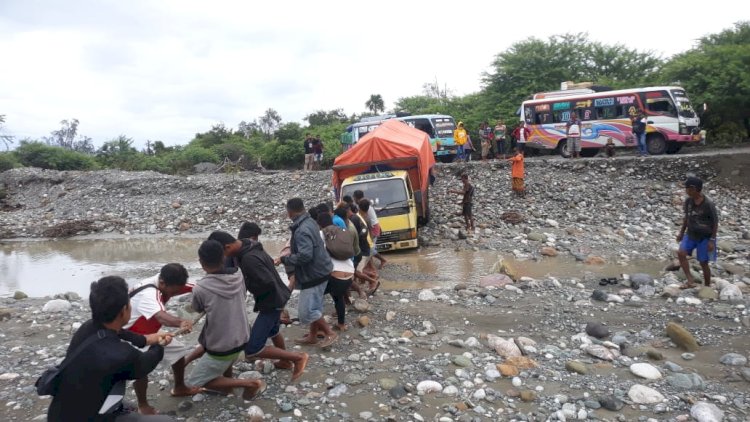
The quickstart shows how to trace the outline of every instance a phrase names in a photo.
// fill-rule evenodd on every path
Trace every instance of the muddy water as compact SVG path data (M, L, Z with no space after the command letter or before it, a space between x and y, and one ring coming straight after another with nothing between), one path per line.
M33 298L70 291L86 296L91 282L105 275L120 275L130 282L155 274L162 265L168 262L179 262L186 266L192 277L200 276L202 272L197 260L197 249L204 236L184 238L86 239L47 241L11 242L0 244L0 295L6 295L20 289ZM482 276L488 274L501 256L492 251L456 251L449 249L428 249L385 254L389 262L381 273L384 289L417 289L477 281ZM665 263L653 261L633 262L627 266L613 265L591 266L575 262L572 258L548 258L538 261L518 261L505 257L523 276L539 278L549 275L560 277L582 277L587 274L610 277L625 272L645 272L657 275ZM273 257L283 245L281 241L266 240L264 246Z

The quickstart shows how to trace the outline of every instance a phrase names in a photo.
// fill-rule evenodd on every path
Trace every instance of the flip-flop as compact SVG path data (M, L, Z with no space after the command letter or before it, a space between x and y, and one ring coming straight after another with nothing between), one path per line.
M319 342L317 340L315 341L310 341L303 337L304 338L299 338L294 340L294 343L298 345L309 345L313 346L314 345L318 345Z
M332 335L326 337L319 345L320 348L323 349L329 348L338 338L338 334L334 333L332 333Z
M182 394L175 394L174 389L170 390L170 396L175 397L189 397L205 391L205 389L203 388L197 388L196 392L191 394L192 393Z
M688 285L686 284L687 285L682 285L678 288L681 290L684 290L696 288L697 286L697 284Z
M600 287L601 286L605 286L609 284L608 280L606 278L602 278L599 282Z
M257 399L259 397L267 390L268 384L261 380L260 381L261 384L258 390L251 396L247 398L243 392L243 399L248 401Z
M608 283L612 285L618 284L618 279L614 277L607 279Z

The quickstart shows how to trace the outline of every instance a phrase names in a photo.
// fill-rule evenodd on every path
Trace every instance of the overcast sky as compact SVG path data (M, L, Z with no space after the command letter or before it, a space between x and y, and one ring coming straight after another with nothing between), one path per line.
M6 132L19 138L39 138L58 128L61 119L79 118L79 132L92 137L96 145L123 133L142 145L148 139L181 145L219 121L233 128L242 120L251 121L269 108L277 110L285 121L299 121L313 110L343 108L347 114L365 111L364 104L371 94L382 94L388 108L400 97L419 94L424 83L436 79L459 96L481 89L481 74L487 70L495 54L530 36L541 38L568 32L588 32L591 40L657 52L665 58L690 48L698 37L731 27L735 21L750 19L749 9L725 0L706 2L585 2L590 8L577 8L579 2L549 1L374 1L238 1L70 0L62 1L0 0L0 114L6 114Z

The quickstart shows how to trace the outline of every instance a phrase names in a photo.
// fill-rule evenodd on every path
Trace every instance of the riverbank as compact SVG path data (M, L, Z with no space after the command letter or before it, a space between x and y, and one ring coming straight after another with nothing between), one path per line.
M551 420L689 420L690 409L715 406L727 421L745 421L750 413L750 368L747 364L750 278L715 279L716 290L678 290L676 273L666 273L658 277L632 276L602 287L596 278L545 277L533 279L526 277L515 282L498 275L444 289L382 290L358 311L350 307L347 321L350 325L330 351L305 348L312 355L308 370L299 383L290 386L288 372L275 370L270 363L236 364L235 371L243 376L262 376L270 385L263 397L253 402L207 394L183 400L169 397L170 371L161 367L150 376L149 398L156 407L185 421L247 420L248 409L255 404L266 414L266 420L361 420L384 421L417 420L465 421L516 420L538 421ZM6 420L43 420L50 399L37 397L32 384L43 368L60 360L75 328L89 317L87 300L68 293L51 302L52 298L0 299L0 403ZM665 330L669 321L681 324L691 334L670 339ZM292 325L282 329L288 345L304 332L303 327ZM190 317L185 309L189 296L173 299L169 310ZM404 269L385 267L382 277L387 280ZM690 337L699 345L689 354L679 346L690 348ZM296 294L288 305L294 316ZM195 343L197 332L182 340ZM328 303L326 313L334 311Z

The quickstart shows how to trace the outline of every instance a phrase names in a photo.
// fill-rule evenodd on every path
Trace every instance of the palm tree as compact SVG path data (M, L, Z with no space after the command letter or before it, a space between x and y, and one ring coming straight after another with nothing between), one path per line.
M370 110L374 115L379 111L383 112L385 108L384 103L382 96L379 94L373 94L365 104L366 108Z

